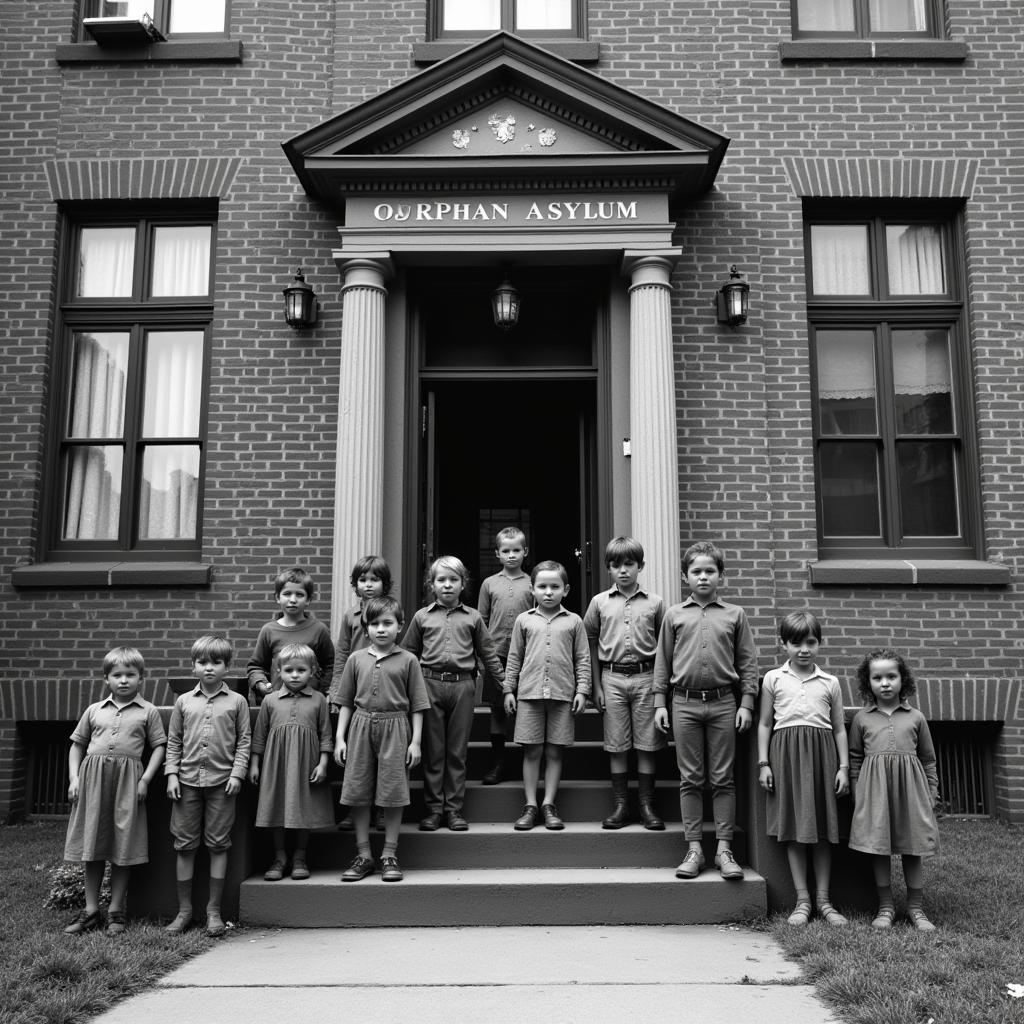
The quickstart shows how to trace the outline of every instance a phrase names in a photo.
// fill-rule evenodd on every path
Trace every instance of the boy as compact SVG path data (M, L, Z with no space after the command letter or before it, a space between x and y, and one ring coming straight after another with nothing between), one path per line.
M561 774L563 748L572 745L574 736L573 715L581 712L591 691L591 667L583 619L562 607L562 601L569 592L568 574L560 563L547 560L536 565L531 576L536 607L519 615L513 627L503 690L506 713L517 714L514 738L523 748L523 781L526 803L523 813L513 826L518 832L533 829L538 817L537 794L542 754L547 754L541 810L546 828L559 831L565 827L554 806Z
M521 569L528 551L525 534L517 527L507 527L497 533L495 554L502 566L501 571L485 579L481 586L478 601L478 609L495 645L496 652L504 668L507 661L512 628L518 615L533 606L533 596L531 578ZM490 739L494 766L481 777L483 785L497 785L503 779L503 759L508 725L501 682L485 671L484 684L490 706Z
M675 873L678 878L695 878L705 864L701 844L703 820L703 787L706 777L711 787L718 845L715 861L725 879L741 879L744 875L731 850L735 819L735 788L733 776L736 731L744 732L751 727L759 678L753 636L744 610L717 598L725 567L722 552L711 542L697 542L688 548L682 559L684 578L691 596L667 610L660 633L654 668L655 723L664 732L673 731L680 778L680 802L685 836L689 849ZM667 705L668 690L672 690L671 725Z
M243 696L230 690L225 680L234 653L230 642L222 636L202 636L191 648L192 671L199 681L195 688L177 699L170 717L165 768L168 798L172 801L170 827L177 853L176 866L178 914L165 930L172 933L182 933L192 921L192 885L196 853L201 834L209 853L209 895L206 932L211 936L223 935L226 928L221 916L221 903L237 799L248 766L251 742L249 705Z
M663 735L655 726L652 686L655 651L664 614L663 598L646 592L637 582L644 565L644 548L633 537L619 536L607 543L604 563L614 583L611 589L594 596L583 619L589 645L593 677L593 704L603 713L604 749L609 752L613 806L611 814L601 822L604 829L620 829L629 823L627 759L629 749L637 750L639 810L645 829L662 831L666 827L654 809L655 753L667 744Z
M334 660L334 646L328 628L307 609L315 594L314 581L309 573L300 567L293 567L278 574L275 581L275 599L281 610L281 615L260 629L252 656L247 664L247 676L254 703L259 705L268 694L281 688L281 680L273 669L276 655L283 645L292 643L306 645L314 651L318 664L318 672L313 686L323 692L332 680Z

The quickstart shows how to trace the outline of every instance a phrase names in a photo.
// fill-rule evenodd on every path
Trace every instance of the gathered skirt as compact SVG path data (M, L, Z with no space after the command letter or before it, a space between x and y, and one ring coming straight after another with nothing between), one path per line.
M91 754L83 759L79 772L79 795L72 807L64 853L65 859L73 862L106 861L118 866L129 866L148 862L148 840L146 806L138 798L138 783L144 773L144 767L140 759L124 755Z
M309 780L320 759L319 738L313 729L297 723L288 723L271 728L260 767L259 795L255 825L259 827L282 827L288 829L310 829L334 827L334 815L327 781L313 785Z
M813 844L824 841L835 844L839 840L837 803L834 786L839 763L832 730L808 726L794 726L776 730L771 737L769 759L775 788L766 795L767 834L782 842Z
M915 753L886 752L866 755L856 782L854 814L851 825L850 848L871 854L931 856L938 852L938 827L933 808L930 788L921 762Z

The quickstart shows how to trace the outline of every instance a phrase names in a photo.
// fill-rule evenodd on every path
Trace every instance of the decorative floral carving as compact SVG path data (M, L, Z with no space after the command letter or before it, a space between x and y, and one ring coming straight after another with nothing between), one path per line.
M452 132L452 144L457 149L465 149L469 146L470 136L467 131L461 129L457 129Z
M511 113L504 116L495 113L488 121L488 124L496 138L501 143L507 143L513 141L515 137L515 130L516 122L515 118Z
M549 147L555 144L557 140L557 134L554 128L546 128L541 130L538 136L538 140L541 146L545 147Z

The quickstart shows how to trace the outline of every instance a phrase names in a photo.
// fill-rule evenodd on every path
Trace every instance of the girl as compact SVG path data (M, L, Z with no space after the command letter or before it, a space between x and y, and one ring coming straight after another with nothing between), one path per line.
M423 753L424 796L428 813L419 824L420 831L436 831L444 820L451 831L466 831L469 826L463 814L469 736L474 714L477 660L482 661L492 677L503 682L505 675L492 640L479 612L460 603L469 578L464 564L455 556L443 556L433 561L426 576L429 603L417 611L401 645L419 659L431 706L425 715Z
M922 857L936 854L938 846L938 828L933 808L939 799L935 752L925 717L905 701L916 692L915 681L905 661L896 651L887 648L871 651L861 662L857 671L861 698L870 705L856 714L850 730L850 761L855 800L849 847L871 854L879 907L872 925L876 928L890 928L895 916L891 884L891 854L901 855L907 890L907 915L917 930L935 930L922 908Z
M114 935L125 931L125 905L130 866L148 862L148 840L145 802L149 785L162 764L167 738L158 710L138 695L145 672L143 656L133 647L117 647L105 655L102 670L110 696L88 707L72 734L69 758L69 798L72 805L64 856L67 861L84 862L86 907L64 931L68 934L86 933L100 927L99 895L106 860L111 863L111 892L107 931ZM146 745L151 750L144 769L142 759Z
M815 660L822 637L818 619L808 611L786 615L779 627L780 640L789 658L784 665L767 673L763 684L758 727L759 784L766 790L767 834L786 844L787 857L796 895L796 906L787 923L797 926L807 925L812 912L807 875L807 854L809 846L814 872L818 913L830 925L840 927L848 922L830 903L831 845L838 842L837 796L849 793L849 759L841 692L837 678L821 671Z
M410 652L395 647L405 617L401 606L393 597L378 597L366 601L362 618L371 646L354 654L347 663L337 695L340 708L334 760L346 769L340 802L352 807L358 855L342 876L342 881L359 881L375 869L369 845L370 803L382 808L385 836L381 861L382 879L386 882L399 881L404 877L397 860L397 844L403 808L410 803L407 770L420 762L423 715L430 705L418 661Z
M318 661L311 647L300 644L286 644L278 652L274 664L283 684L281 689L269 693L260 708L252 738L249 781L260 788L255 825L274 829L274 860L264 876L267 881L282 880L287 863L286 832L293 832L294 847L291 872L293 880L310 877L306 857L309 830L333 826L334 822L328 787L324 785L330 752L333 748L327 702L323 695L312 687ZM265 759L267 770L260 772Z

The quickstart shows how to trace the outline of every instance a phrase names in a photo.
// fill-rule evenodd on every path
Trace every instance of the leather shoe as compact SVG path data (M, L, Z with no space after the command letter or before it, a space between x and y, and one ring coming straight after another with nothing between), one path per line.
M564 829L564 823L557 813L555 806L552 804L544 804L541 809L544 820L545 828L552 830L560 830Z
M527 804L522 815L514 822L514 829L520 831L525 831L530 830L536 825L538 816L538 806L531 804Z
M122 934L126 928L126 915L124 911L118 911L110 910L108 913L107 934L111 935Z
M64 929L64 934L78 934L93 931L102 926L102 916L99 910L89 913L83 910L74 921Z
M264 874L265 881L279 881L283 879L286 866L285 862L276 858Z
M424 817L420 822L418 828L420 831L431 832L436 831L440 828L442 821L442 816L440 812L431 812Z
M722 878L729 880L738 880L744 877L743 870L736 860L731 850L726 849L715 856L715 865L719 868Z
M459 811L448 811L446 820L447 828L451 831L467 831L469 828L469 824Z
M497 764L482 776L482 784L488 786L497 785L503 781L503 773L501 764Z
M697 877L705 864L705 859L703 853L694 849L690 849L685 856L684 859L676 869L675 874L677 878L691 879Z
M357 855L346 870L341 876L342 882L352 882L362 880L375 871L375 864L373 859Z
M400 881L404 878L404 874L400 868L396 857L383 857L381 861L382 875L382 881L387 882L396 882Z
M310 872L307 863L302 859L295 857L293 861L291 872L291 878L297 880L304 880L310 878Z

